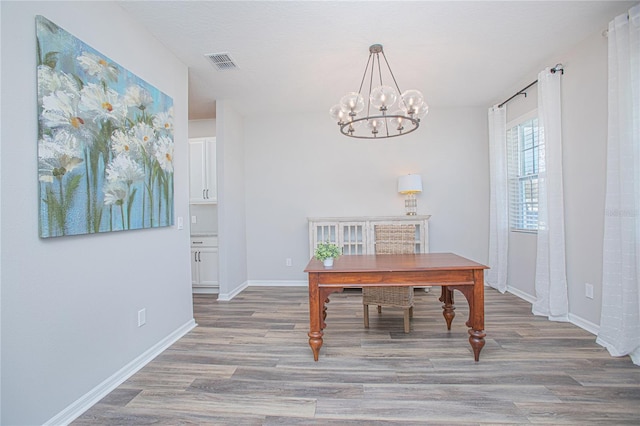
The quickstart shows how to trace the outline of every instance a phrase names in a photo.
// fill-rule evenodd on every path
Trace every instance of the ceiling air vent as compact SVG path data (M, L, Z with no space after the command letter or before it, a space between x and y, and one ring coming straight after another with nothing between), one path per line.
M235 62L228 53L214 53L210 54L205 55L213 64L218 71L224 71L238 69L238 67Z

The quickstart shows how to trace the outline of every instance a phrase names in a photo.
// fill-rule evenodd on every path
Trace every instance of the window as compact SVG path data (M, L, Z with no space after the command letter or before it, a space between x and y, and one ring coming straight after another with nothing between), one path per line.
M538 228L538 174L545 165L541 161L544 154L544 146L539 136L538 117L534 114L516 120L508 125L507 136L507 144L509 191L509 210L510 230L515 231L536 232Z

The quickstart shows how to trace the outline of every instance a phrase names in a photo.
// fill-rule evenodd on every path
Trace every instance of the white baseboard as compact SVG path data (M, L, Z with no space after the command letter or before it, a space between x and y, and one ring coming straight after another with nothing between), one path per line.
M535 302L535 297L516 288L508 286L507 289L508 292L532 304Z
M308 280L249 280L248 283L249 286L262 287L273 287L277 286L284 287L308 287Z
M600 326L578 316L570 313L568 315L568 321L573 324L597 336ZM507 290L510 293L532 304L532 306L535 301L535 297L512 287L508 287Z
M218 288L215 289L215 293L210 291L211 289L200 287L199 288L193 287L193 294L213 294L218 293L218 301L229 301L249 286L262 287L272 287L276 286L291 287L306 287L309 283L305 280L248 280L232 292L228 293L220 293Z
M223 301L229 301L232 299L241 292L249 286L248 281L246 281L243 283L237 288L233 291L229 293L219 293L218 295L218 299L216 300Z
M571 314L568 315L569 322L587 331L596 336L598 335L600 326L578 316Z
M67 425L77 418L125 381L132 376L174 343L198 325L192 319L180 327L125 366L67 407L55 416L48 420L44 425Z
M192 294L218 294L219 292L219 288L218 286L212 287L214 286L193 286L192 289Z

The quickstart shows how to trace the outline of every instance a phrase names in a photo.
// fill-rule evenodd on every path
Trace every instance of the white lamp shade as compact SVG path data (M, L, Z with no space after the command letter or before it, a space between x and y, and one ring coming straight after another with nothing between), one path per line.
M398 177L398 192L403 194L412 193L417 193L422 192L422 185L421 176L417 174L409 174Z

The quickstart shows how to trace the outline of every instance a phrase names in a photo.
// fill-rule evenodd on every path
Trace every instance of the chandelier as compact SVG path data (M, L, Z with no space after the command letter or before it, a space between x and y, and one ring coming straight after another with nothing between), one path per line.
M428 112L428 107L421 92L413 89L401 92L384 53L382 44L374 44L369 47L369 56L358 92L349 92L341 98L339 103L330 108L329 114L337 123L342 134L351 137L367 139L377 139L394 137L408 134L416 130L419 126L420 121ZM383 84L380 54L382 56L395 87ZM362 89L366 79L370 64L369 89L365 110L365 99L362 94ZM378 78L374 80L376 69Z

